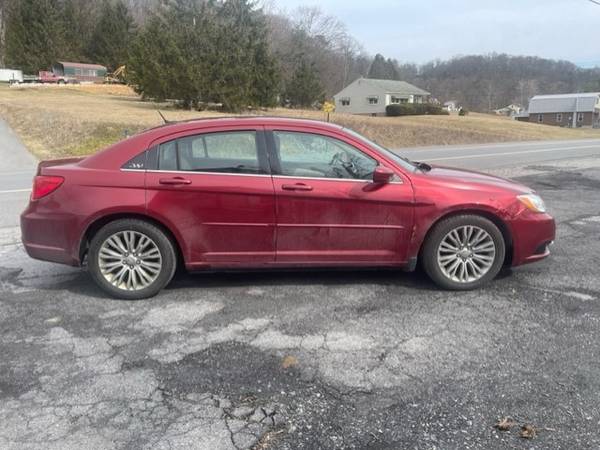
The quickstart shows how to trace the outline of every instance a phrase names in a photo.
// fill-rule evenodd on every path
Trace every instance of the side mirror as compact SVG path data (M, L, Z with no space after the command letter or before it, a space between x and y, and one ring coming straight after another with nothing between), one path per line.
M384 166L377 166L373 173L373 182L379 184L384 184L389 183L395 174L392 170Z

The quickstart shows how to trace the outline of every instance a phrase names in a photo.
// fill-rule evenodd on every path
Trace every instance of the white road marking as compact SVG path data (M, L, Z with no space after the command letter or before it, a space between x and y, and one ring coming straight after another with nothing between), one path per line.
M26 189L20 189L8 190L0 191L0 194L20 193L23 192L31 192L32 189L30 188Z
M441 158L423 159L419 160L423 162L434 161L440 161L461 159L480 158L499 156L519 155L526 154L561 151L570 150L592 148L598 148L600 151L600 146L596 145L592 145L588 146L584 146L566 147L560 148L544 149L525 151L504 152L498 153L492 153L469 155L446 157Z
M434 151L445 151L468 150L475 150L487 148L518 147L528 147L541 146L543 145L548 147L553 146L553 149L558 150L562 149L562 147L557 147L562 144L560 142L546 141L538 141L530 142L524 141L522 142L512 142L483 144L476 144L452 145L444 146L444 145L425 147L407 147L395 149L392 151L396 152L417 151L421 152ZM579 144L585 144L591 141L583 140L579 143L577 143L577 148L584 148L585 146ZM600 141L593 140L590 142L596 142L596 146L600 147ZM563 143L576 144L572 141Z
M573 291L568 291L570 292L565 292L564 294L570 297L578 299L584 301L588 301L596 299L593 296L586 294Z

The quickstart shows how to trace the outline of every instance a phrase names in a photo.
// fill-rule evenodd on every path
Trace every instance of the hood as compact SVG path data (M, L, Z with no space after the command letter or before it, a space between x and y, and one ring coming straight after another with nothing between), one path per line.
M513 191L520 194L533 192L531 188L507 179L479 172L461 169L439 166L432 166L431 170L423 174L427 179L434 180L450 185L455 188L470 189L477 185L483 188L488 188Z

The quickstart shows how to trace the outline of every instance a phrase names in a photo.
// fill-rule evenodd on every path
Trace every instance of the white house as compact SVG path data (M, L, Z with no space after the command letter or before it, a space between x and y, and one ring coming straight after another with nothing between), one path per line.
M455 112L459 110L461 108L460 107L457 101L451 100L452 101L448 101L443 104L443 109L447 110L449 112Z
M334 99L337 112L354 114L377 115L385 115L386 107L391 104L414 103L423 103L427 101L430 93L408 83L401 81L359 78L335 95Z
M511 104L507 106L506 107L494 110L494 112L498 115L503 115L512 117L521 113L525 110L524 109L521 105L515 104Z

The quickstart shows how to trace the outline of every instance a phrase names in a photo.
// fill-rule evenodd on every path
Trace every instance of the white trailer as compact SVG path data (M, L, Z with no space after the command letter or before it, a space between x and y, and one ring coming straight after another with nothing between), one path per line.
M6 82L13 83L17 82L19 83L23 82L23 73L21 70L2 68L0 68L0 82Z

